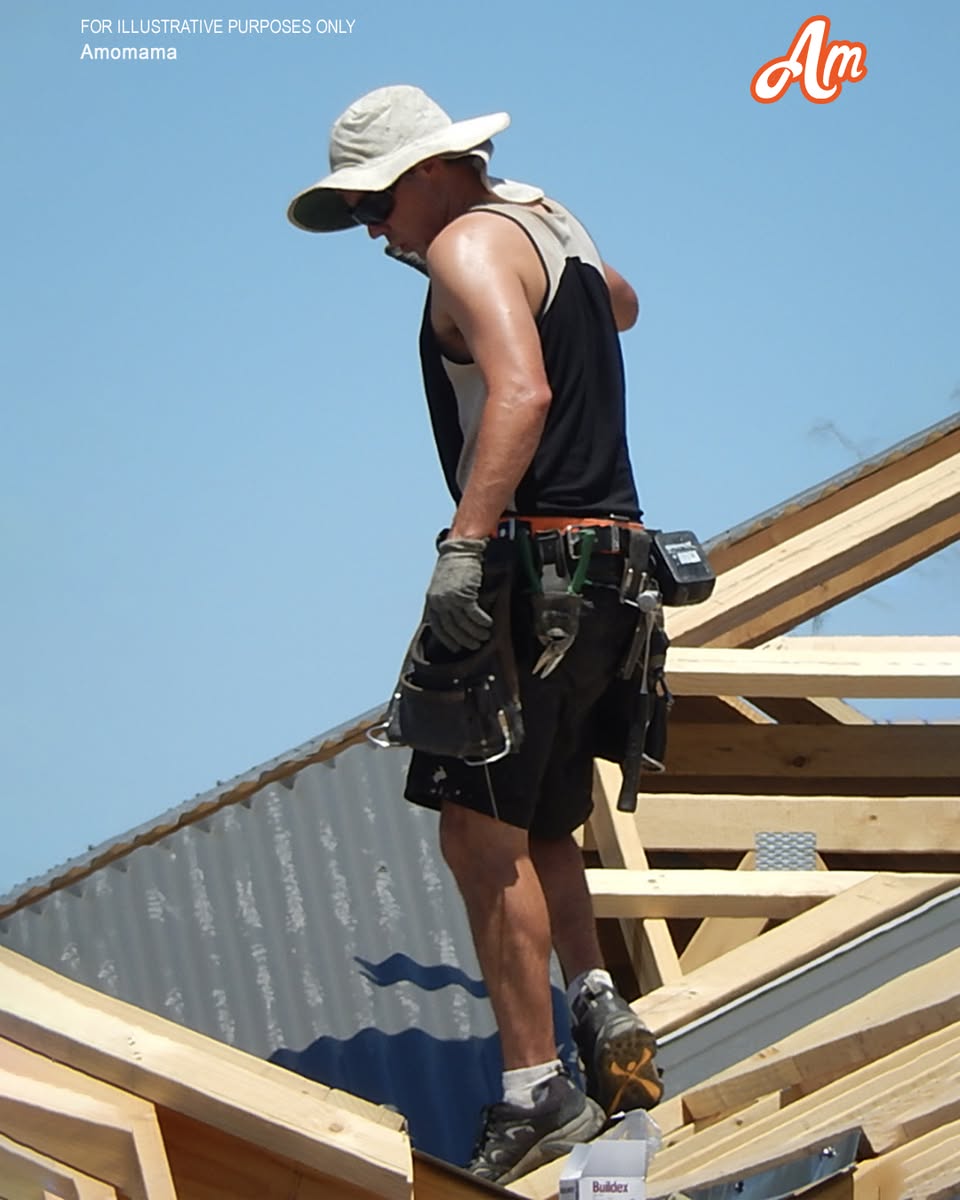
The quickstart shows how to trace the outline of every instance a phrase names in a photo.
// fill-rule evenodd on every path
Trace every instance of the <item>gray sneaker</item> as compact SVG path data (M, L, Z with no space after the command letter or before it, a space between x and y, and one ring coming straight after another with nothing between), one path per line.
M573 1144L591 1140L605 1124L604 1113L578 1088L564 1070L534 1087L535 1107L525 1108L501 1102L484 1109L483 1124L479 1138L467 1170L482 1179L503 1185L570 1151Z
M584 988L572 1004L573 1025L572 1030L584 1068L588 1094L610 1115L639 1108L649 1109L659 1103L663 1093L663 1085L654 1062L656 1039L619 994L607 987L592 992Z

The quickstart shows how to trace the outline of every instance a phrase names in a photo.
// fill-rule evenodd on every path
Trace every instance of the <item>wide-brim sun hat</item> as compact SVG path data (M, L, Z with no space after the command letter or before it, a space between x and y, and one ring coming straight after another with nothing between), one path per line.
M510 114L500 112L456 122L420 88L409 85L390 85L365 94L346 109L332 125L329 142L330 173L294 197L287 210L288 219L299 228L313 232L326 232L358 227L339 191L379 191L389 187L416 164L437 156L456 157L473 152L477 155L481 177L488 188L502 199L525 203L542 198L543 192L531 186L488 177L485 168L493 149L489 139L509 126Z

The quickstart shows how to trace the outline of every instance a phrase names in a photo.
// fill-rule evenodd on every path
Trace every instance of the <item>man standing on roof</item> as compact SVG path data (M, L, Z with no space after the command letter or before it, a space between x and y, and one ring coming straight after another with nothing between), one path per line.
M626 444L624 383L618 333L634 324L638 309L633 288L606 264L577 219L537 188L489 177L490 139L510 124L505 112L456 122L417 87L392 85L362 96L335 121L330 136L331 173L293 199L287 215L301 229L324 232L365 225L371 238L386 237L388 253L421 266L430 280L420 341L423 376L441 463L456 505L427 593L424 620L449 653L473 652L491 636L492 617L478 604L487 547L518 530L572 550L586 529L601 547L583 581L583 604L575 640L547 671L531 622L515 597L513 633L525 738L517 751L483 766L416 750L405 789L408 799L439 809L441 848L461 891L501 1037L504 1100L488 1109L470 1169L483 1178L507 1183L599 1132L609 1112L654 1105L662 1094L652 1035L617 992L603 964L580 852L571 834L591 812L595 711L621 666L636 629L636 611L620 601L624 540L641 518ZM549 975L551 943L566 975L574 1036L584 1063L588 1096L579 1090L557 1057Z

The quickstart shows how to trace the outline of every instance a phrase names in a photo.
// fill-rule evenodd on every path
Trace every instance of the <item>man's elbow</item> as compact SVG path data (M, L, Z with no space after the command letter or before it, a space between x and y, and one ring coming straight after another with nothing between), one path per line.
M617 329L621 332L631 328L637 321L639 314L639 301L636 293L627 280L608 264L604 262L604 272L609 292L612 309Z
M631 285L621 278L616 287L611 289L611 300L615 321L618 331L622 332L633 327L639 317L639 300Z
M544 382L543 384L533 389L527 399L527 404L536 421L541 424L545 422L552 402L552 392L548 383Z
M512 406L519 422L516 430L522 429L527 432L541 431L547 419L552 399L552 393L548 385L526 388L512 397Z
M545 420L552 401L552 391L546 379L540 382L527 382L491 389L490 398L495 408L511 410L517 414L525 414L528 419L534 422L541 422Z

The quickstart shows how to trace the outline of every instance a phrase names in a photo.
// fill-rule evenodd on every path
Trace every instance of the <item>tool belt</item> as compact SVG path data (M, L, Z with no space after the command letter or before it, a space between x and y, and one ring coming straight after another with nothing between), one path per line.
M668 640L663 628L662 605L695 603L709 596L715 579L695 537L688 532L665 534L619 517L510 517L500 522L485 551L480 606L494 618L491 636L479 650L456 656L447 650L422 622L410 644L384 721L367 734L379 746L406 746L477 765L493 762L518 749L524 736L511 624L511 595L517 584L529 594L534 612L534 630L544 649L533 670L544 677L555 669L577 637L585 585L616 590L621 603L637 609L636 628L617 676L595 710L594 754L622 764L624 781L617 807L634 811L641 770L664 770L667 720L672 701L664 673Z
M624 587L624 599L635 594L649 557L650 535L640 523L617 517L602 518L549 516L507 517L499 523L495 537L518 543L528 582L534 592L538 591L538 580L554 583L557 578L564 579L568 590L577 594L584 585Z
M512 546L490 542L485 553L479 605L494 618L490 637L478 650L455 655L440 643L425 622L420 624L409 647L384 721L367 732L368 739L380 747L404 746L441 756L461 759L469 765L490 764L517 749L524 738L516 666L512 642L510 610L515 558Z
M576 638L582 604L581 588L585 585L616 588L621 602L637 609L636 627L616 680L612 682L594 713L594 754L622 764L623 778L617 809L635 811L641 772L665 770L667 726L672 699L666 680L665 665L669 642L664 629L663 606L698 603L710 596L716 579L696 537L688 531L667 533L647 530L642 524L621 518L512 517L499 524L496 536L519 541L532 592L537 636L545 648L534 670L545 676L556 667Z

